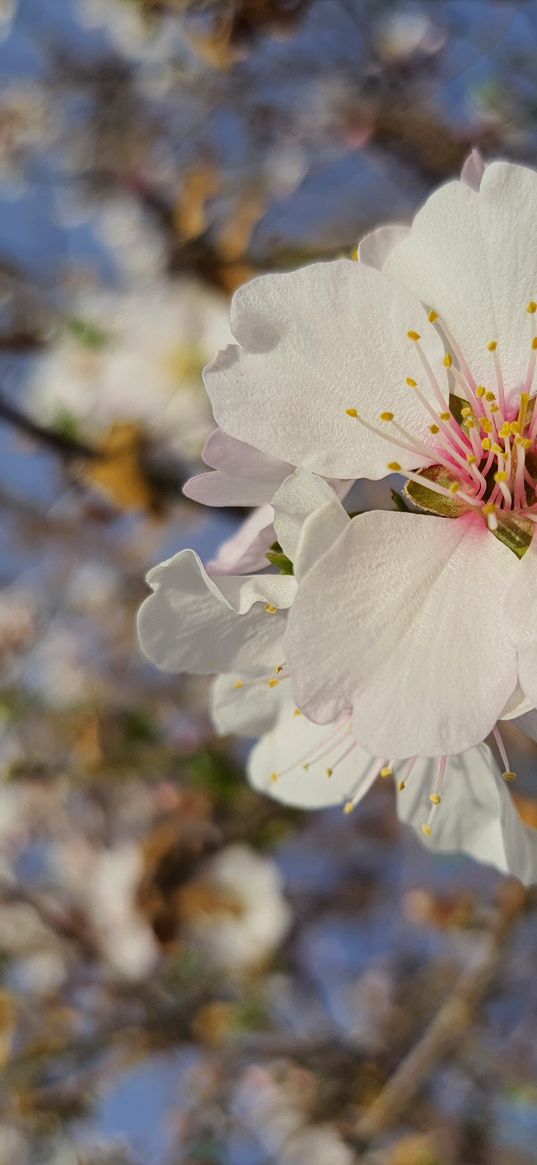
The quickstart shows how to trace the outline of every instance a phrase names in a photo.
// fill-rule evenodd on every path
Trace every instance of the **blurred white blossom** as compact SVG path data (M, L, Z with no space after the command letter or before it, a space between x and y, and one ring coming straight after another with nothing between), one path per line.
M243 971L261 964L272 955L284 938L291 923L291 909L282 892L282 881L276 866L270 859L257 854L245 844L236 844L228 846L207 863L202 883L208 892L199 898L199 909L190 915L190 930L193 940L205 951L212 962L231 971Z
M147 289L125 293L90 289L75 299L71 315L45 355L36 362L29 389L32 412L45 424L73 430L87 439L98 441L115 423L132 422L185 458L197 458L213 424L211 410L201 380L201 370L216 348L222 347L230 338L225 299L189 279L160 282Z

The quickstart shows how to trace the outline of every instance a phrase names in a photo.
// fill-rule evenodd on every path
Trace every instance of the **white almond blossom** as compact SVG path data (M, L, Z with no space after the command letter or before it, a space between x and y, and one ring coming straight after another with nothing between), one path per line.
M249 761L253 783L294 804L356 803L378 774L396 776L401 814L440 849L462 849L527 881L537 880L537 840L518 818L507 785L513 778L498 720L524 715L521 727L535 737L537 694L537 551L533 537L537 511L537 414L534 379L537 360L537 173L499 161L485 167L474 154L462 178L434 192L409 228L397 225L373 233L360 247L361 262L340 260L251 281L234 296L230 323L238 344L224 349L205 373L219 433L212 440L225 455L214 462L222 481L260 484L255 503L264 504L288 467L297 466L272 497L276 536L294 574L210 579L196 564L198 598L182 578L187 560L181 554L149 576L158 589L141 610L140 633L145 653L166 669L219 671L214 711L219 729L263 734ZM390 475L403 474L409 512L371 512L349 517L329 483ZM260 611L272 611L279 633L269 636ZM271 721L266 710L267 690L275 695ZM234 714L233 691L242 695L242 709Z
M248 759L248 776L256 789L291 805L317 809L338 804L350 813L378 777L396 777L399 816L438 850L459 849L531 883L537 877L537 834L522 824L506 783L511 776L500 732L496 730L503 776L488 744L482 743L459 754L439 757L413 756L401 760L374 753L360 746L351 715L346 709L327 723L314 723L296 703L294 678L288 663L291 622L297 602L313 571L328 560L332 549L358 519L350 519L331 486L303 470L289 477L274 497L276 531L283 553L294 561L294 574L211 577L193 551L183 551L151 571L147 578L154 592L142 605L138 623L141 646L148 658L165 670L175 672L220 673L213 688L213 716L217 731L259 738ZM537 718L528 711L516 722L531 736L536 736Z
M189 279L172 282L164 280L142 290L116 292L95 288L76 295L71 312L46 354L36 362L29 390L31 408L35 416L46 425L63 427L96 442L115 424L134 422L184 458L197 460L211 426L211 410L200 381L202 367L216 347L230 339L225 299Z

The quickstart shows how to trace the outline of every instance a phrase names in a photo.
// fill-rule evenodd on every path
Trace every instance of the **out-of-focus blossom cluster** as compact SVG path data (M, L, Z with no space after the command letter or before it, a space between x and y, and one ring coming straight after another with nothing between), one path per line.
M201 371L214 352L230 340L227 305L223 298L191 280L165 281L127 293L91 289L72 298L69 315L60 326L45 355L36 361L27 401L33 416L47 426L95 444L101 443L115 426L135 425L141 433L176 455L186 464L197 461L213 423L210 408L201 379Z

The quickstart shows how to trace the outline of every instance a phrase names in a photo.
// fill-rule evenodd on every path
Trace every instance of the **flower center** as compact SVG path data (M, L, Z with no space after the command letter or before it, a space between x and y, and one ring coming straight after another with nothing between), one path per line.
M526 308L531 327L527 373L522 387L507 398L498 342L492 339L487 345L491 360L491 384L477 384L461 349L436 311L429 311L429 321L438 326L447 347L443 362L450 375L452 391L447 400L423 349L419 332L411 330L406 334L417 349L424 376L437 407L433 406L414 377L406 378L406 387L416 395L428 417L430 438L418 439L397 422L395 414L388 410L379 413L380 426L364 420L355 408L346 409L347 414L393 446L430 463L425 469L407 470L396 460L388 462L386 468L391 472L401 473L407 478L406 493L419 508L448 517L459 517L462 513L473 511L481 516L490 530L521 557L530 544L537 515L537 412L533 383L537 363L536 302L531 299Z

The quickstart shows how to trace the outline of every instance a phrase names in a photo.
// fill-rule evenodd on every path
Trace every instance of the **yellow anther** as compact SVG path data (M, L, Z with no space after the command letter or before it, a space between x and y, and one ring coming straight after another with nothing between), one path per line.
M512 431L509 422L504 422L504 423L500 430L498 434L502 439L506 438L510 436Z
M493 340L487 344L487 347L490 352L495 352L497 348L497 340Z
M389 411L385 411L380 414L379 420L387 423L393 421L394 417L393 413Z
M410 377L406 377L406 382L407 386L413 388L417 387L417 381Z
M272 689L278 686L279 686L280 680L275 678L268 681L268 687Z
M530 438L516 437L516 444L523 448L525 451L531 448L533 443Z
M333 768L329 767L326 770L326 775L327 777L331 777L333 774Z
M527 312L530 314L534 314L537 310L537 304L534 300L530 300L527 306Z
M244 681L240 680L237 680L234 684L234 688L238 690L244 688Z
M346 414L350 417L355 419L359 417L358 409L354 408L349 408L346 410Z
M485 394L485 400L490 403L495 401L496 397L495 398L495 393L491 391L487 391Z
M496 514L496 505L493 503L486 503L482 508L482 512L486 515L491 515Z
M537 350L537 336L533 338L531 346L532 350Z
M270 779L273 783L277 781L279 776L280 775L276 772L274 770L271 774Z
M475 428L476 422L474 418L465 418L462 423L465 428L469 430Z
M360 260L359 249L358 245L351 250L351 257L354 261L359 262Z
M486 393L486 389L484 385L479 385L476 389L476 396L481 399L481 398L485 397Z
M294 711L294 716L297 717L301 716L302 714L301 710L299 708L295 708Z
M473 416L473 412L471 407L470 406L466 406L461 409L461 415L464 417Z
M460 490L461 486L460 482L456 481L455 481L450 484L449 489L449 490L452 494L456 494Z
M432 836L432 830L428 823L423 823L421 826L421 830L424 835L428 837Z
M428 316L429 322L434 323L438 320L439 316L438 312L434 310L431 310L428 314Z
M492 451L493 452L497 455L503 455L505 452L500 445L496 442L494 442L491 447Z
M519 421L514 421L508 424L509 432L513 435L520 435L521 431L521 427ZM501 435L503 435L501 432L500 430Z
M487 437L482 439L481 444L483 450L486 451L490 451L491 447L491 442L490 438Z
M387 468L391 471L393 472L397 472L401 471L401 466L398 462L394 461L387 464Z
M282 663L275 668L276 675L280 675L281 673L284 669L284 665Z
M429 426L429 431L434 435L439 433L440 429L438 425L434 424L433 424Z
M308 763L304 763L302 766L303 770L306 772L308 772L310 767L310 764Z
M500 408L498 404L492 404L490 407L490 412L493 413L500 411Z
M404 780L403 780L399 782L398 787L399 791L403 791L406 787L406 784Z
M265 613L272 615L277 613L278 612L278 608L272 604L268 603L270 604L265 605L264 609Z
M466 456L466 460L468 464L473 465L477 463L477 457L473 454L467 454Z
M433 805L437 806L437 805L441 804L442 799L439 793L431 793L429 796L429 800L431 801Z
M440 419L444 422L448 422L451 418L451 414L448 410L443 412L439 414Z
M347 801L343 807L343 811L345 814L349 814L353 812L355 808L355 804L351 801Z
M452 367L453 362L453 358L450 354L446 354L443 359L443 363L446 368L448 368Z
M489 418L485 417L480 419L480 423L483 430L487 433L493 432L494 427L492 422Z
M416 342L420 340L422 336L418 332L413 330L409 330L407 333L408 338L411 340Z
M391 777L393 774L393 768L389 765L384 767L380 771L380 777L385 778Z
M515 780L517 775L514 771L506 771L502 773L503 779L508 782Z

